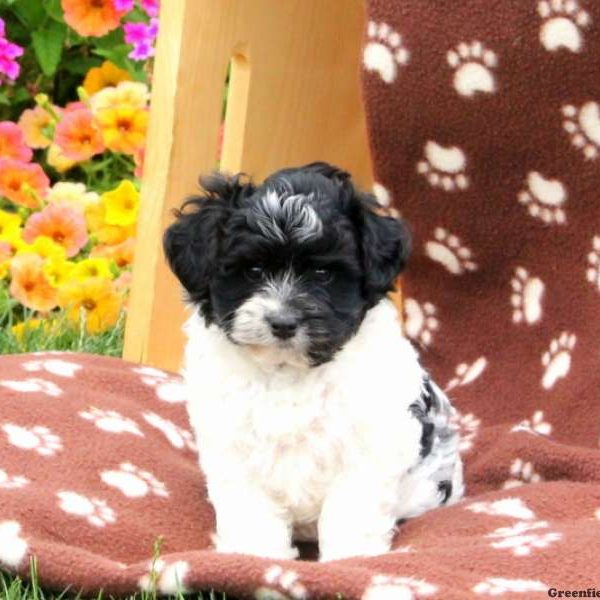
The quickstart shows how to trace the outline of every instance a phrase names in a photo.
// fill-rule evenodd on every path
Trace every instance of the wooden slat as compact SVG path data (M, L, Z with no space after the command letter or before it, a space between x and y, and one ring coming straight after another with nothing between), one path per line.
M371 185L372 177L359 81L360 47L365 16L361 0L334 2L315 0L171 0L163 3L154 78L151 121L142 196L142 204L124 353L124 358L164 368L178 370L184 341L180 330L184 317L179 286L164 263L160 241L163 229L170 221L170 210L196 189L197 175L214 169L225 77L229 61L234 58L221 167L228 171L246 171L258 181L277 168L323 159L348 169L365 188Z

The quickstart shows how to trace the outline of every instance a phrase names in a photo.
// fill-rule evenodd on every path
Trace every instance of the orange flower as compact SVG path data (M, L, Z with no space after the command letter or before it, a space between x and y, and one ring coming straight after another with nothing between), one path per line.
M39 236L46 236L64 248L68 257L75 256L88 241L85 219L82 214L64 205L57 205L51 204L41 211L30 216L23 230L23 239L30 244Z
M104 35L117 28L125 11L118 11L114 5L114 0L61 0L65 20L69 26L73 28L77 33L83 36L92 36L99 37Z
M60 148L66 158L76 161L84 161L89 159L96 154L103 152L105 148L102 140L102 136L93 121L92 113L86 108L79 108L72 111L67 111L57 126L55 133L54 141Z
M11 279L10 292L13 297L26 307L37 311L46 312L56 307L58 303L57 292L50 284L43 273L43 259L35 254L28 253L14 257L11 263Z
M19 126L23 132L24 136L25 142L30 148L39 149L46 148L50 145L51 140L48 134L54 122L53 118L45 109L40 106L34 108L25 110L22 114L18 122Z
M10 121L2 121L0 124L0 158L9 158L24 162L29 162L33 155L32 150L26 145L23 132L18 125Z
M122 81L130 81L131 77L126 70L118 68L115 64L110 61L104 61L100 67L92 67L87 73L83 83L83 87L86 92L91 95L106 87L115 86Z
M81 281L70 282L59 289L59 301L61 306L67 310L67 317L78 324L83 313L85 317L86 328L87 332L92 334L99 333L113 326L117 323L123 300L122 296L116 289L114 285L110 280L99 277L94 277Z
M46 194L48 190L50 182L47 176L39 164L33 163L32 164L24 163L11 159L0 159L0 194L17 204L30 208L39 208L42 199Z
M129 238L119 244L111 246L105 245L100 245L95 247L90 254L91 257L105 258L113 261L118 267L122 269L132 265L134 257L135 239Z
M144 146L148 121L148 112L144 109L137 109L126 106L122 106L114 109L104 109L98 112L97 116L97 120L103 135L104 142L109 149L118 152L133 154Z

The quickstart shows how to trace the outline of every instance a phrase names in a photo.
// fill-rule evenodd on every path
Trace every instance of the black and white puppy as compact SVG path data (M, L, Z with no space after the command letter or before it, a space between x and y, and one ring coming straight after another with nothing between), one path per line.
M257 187L243 178L218 175L202 180L205 195L189 199L163 238L166 257L196 310L186 326L185 375L189 393L188 409L217 522L216 550L280 558L297 557L292 540L319 540L321 560L388 552L396 522L459 499L463 493L462 465L458 452L458 435L449 422L453 410L447 398L423 370L410 343L403 337L394 305L385 297L406 262L411 241L402 221L379 214L374 197L358 192L347 173L322 162L277 172Z

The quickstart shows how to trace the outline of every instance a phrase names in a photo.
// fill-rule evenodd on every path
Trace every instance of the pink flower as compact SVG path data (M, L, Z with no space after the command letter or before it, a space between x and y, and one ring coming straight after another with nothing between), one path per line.
M134 0L113 0L114 9L121 12L130 12L134 7Z
M133 50L129 53L129 57L135 60L145 60L154 55L155 51L153 45L158 32L158 19L152 18L149 24L141 22L135 22L127 23L123 26L125 34L125 41L133 46Z
M158 16L159 12L159 0L141 0L142 7L146 12L149 16L154 17Z
M3 19L0 17L0 85L2 82L2 75L5 75L8 79L13 81L16 80L20 73L20 65L14 60L23 55L24 49L16 44L12 43L5 38L5 25Z
M33 154L31 149L26 145L23 131L17 124L10 121L2 121L0 124L0 158L11 158L23 162L29 162Z
M81 249L88 242L88 237L85 218L81 213L65 205L59 204L51 204L39 212L35 213L30 216L23 230L23 239L30 244L39 236L45 236L50 238L56 243L64 247L68 257L72 257L78 254Z

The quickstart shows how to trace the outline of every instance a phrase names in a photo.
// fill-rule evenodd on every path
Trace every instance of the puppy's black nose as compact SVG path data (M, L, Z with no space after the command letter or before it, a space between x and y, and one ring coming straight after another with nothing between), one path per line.
M274 336L281 339L288 339L294 336L298 327L298 321L296 317L292 315L281 314L268 317L267 320L271 328L271 330Z

